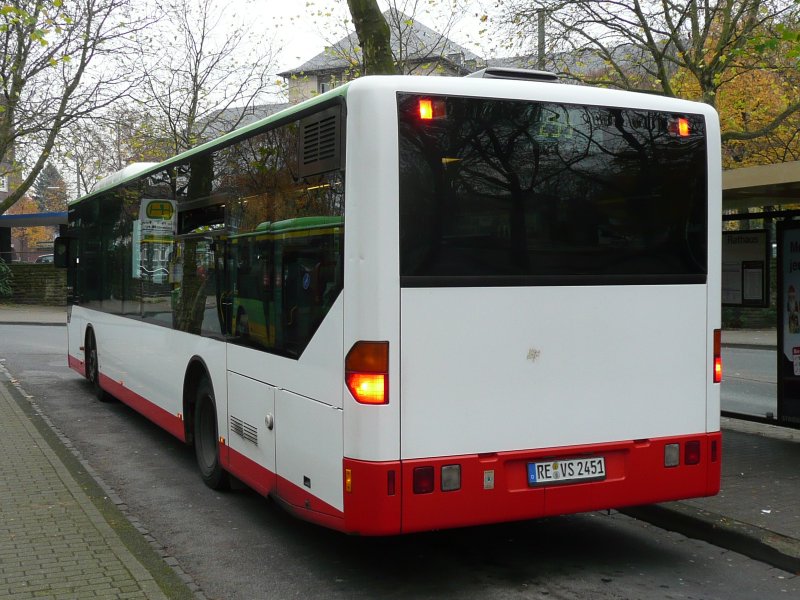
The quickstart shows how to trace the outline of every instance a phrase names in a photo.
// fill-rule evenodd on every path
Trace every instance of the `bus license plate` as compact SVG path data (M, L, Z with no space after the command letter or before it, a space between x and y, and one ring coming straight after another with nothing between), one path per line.
M556 460L544 462L528 463L528 486L591 480L604 480L606 476L604 457L587 458Z

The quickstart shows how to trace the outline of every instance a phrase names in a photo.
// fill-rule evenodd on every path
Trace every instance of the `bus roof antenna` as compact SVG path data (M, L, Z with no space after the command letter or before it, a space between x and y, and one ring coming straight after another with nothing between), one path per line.
M558 82L559 78L557 74L547 71L516 68L496 67L487 67L465 76L470 77L493 79L504 79L547 82Z

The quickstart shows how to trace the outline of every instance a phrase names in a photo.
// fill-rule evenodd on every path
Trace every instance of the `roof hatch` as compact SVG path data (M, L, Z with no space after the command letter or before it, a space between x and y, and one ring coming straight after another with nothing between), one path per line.
M556 74L546 71L515 68L491 67L487 67L466 76L467 77L472 77L492 79L504 79L547 82L558 82L559 78Z

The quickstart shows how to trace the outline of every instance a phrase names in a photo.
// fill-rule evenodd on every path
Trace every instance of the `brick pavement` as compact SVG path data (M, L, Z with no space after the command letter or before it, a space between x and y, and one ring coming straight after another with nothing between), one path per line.
M126 547L11 395L4 381L0 381L0 481L0 597L5 599L52 598L64 599L109 598L167 598L151 575Z

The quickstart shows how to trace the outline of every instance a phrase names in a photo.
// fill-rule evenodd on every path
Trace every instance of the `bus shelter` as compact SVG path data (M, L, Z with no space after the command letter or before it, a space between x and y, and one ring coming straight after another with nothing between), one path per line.
M68 212L48 212L46 213L18 214L12 215L0 215L0 258L7 262L12 262L14 258L11 245L11 229L18 227L55 226L64 227L67 223Z
M723 249L722 254L723 288L722 293L723 307L736 307L741 310L761 310L761 314L770 316L777 331L777 420L782 425L800 427L800 161L727 170L723 174ZM730 226L735 221L739 226Z

